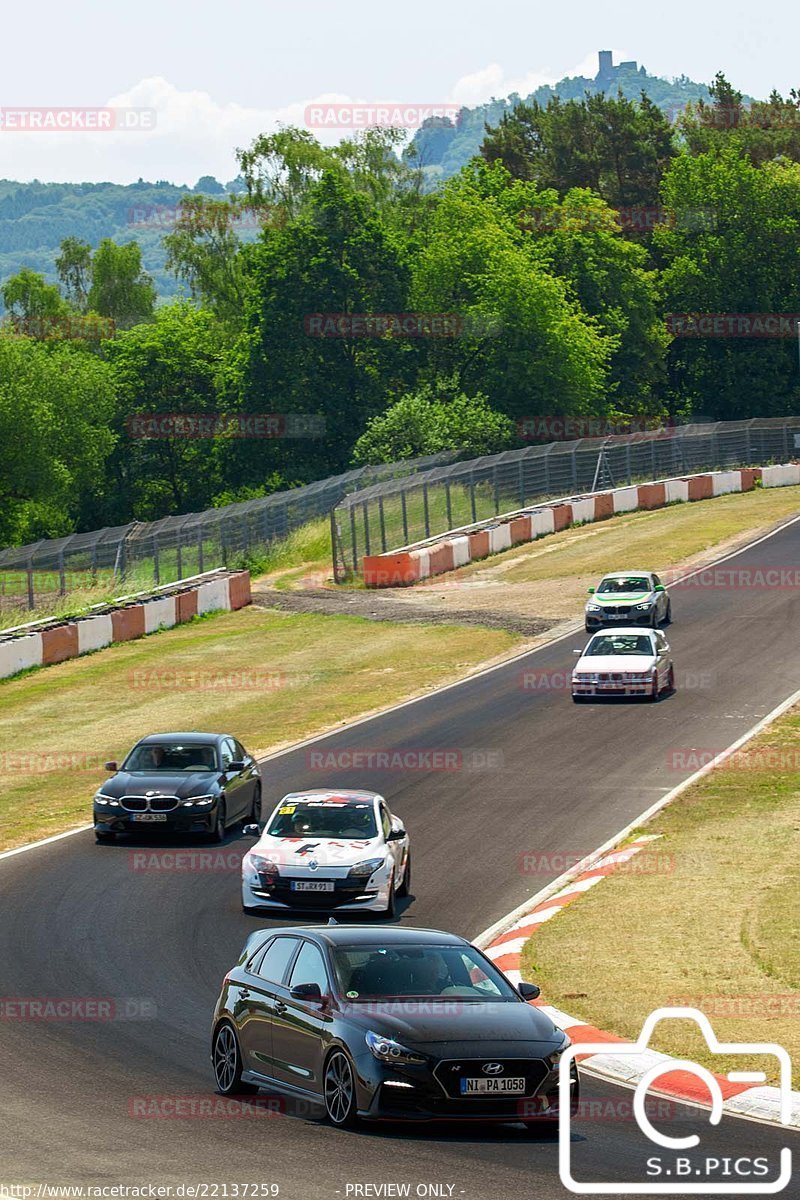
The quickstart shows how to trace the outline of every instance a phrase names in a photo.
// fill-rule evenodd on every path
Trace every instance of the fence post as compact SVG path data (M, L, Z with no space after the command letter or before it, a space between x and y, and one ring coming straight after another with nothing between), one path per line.
M403 545L409 545L409 537L407 511L406 491L404 487L400 492L401 498L401 505L403 528Z
M32 560L31 558L26 572L27 582L27 592L28 608L32 610L35 608L35 597L33 581L33 573Z
M63 546L58 556L59 584L59 593L62 597L66 595L66 583L64 557L64 549Z
M355 505L349 505L351 529L352 553L353 570L356 575L358 574L358 562L356 534L355 515Z
M204 530L204 526L201 524L198 528L198 574L202 574L204 570L204 556L203 552Z
M427 483L423 483L423 503L424 519L425 535L426 539L430 538L430 524L429 513L428 490Z
M627 442L625 447L626 451L626 480L627 484L631 484L631 453L630 442Z
M343 581L340 578L338 556L338 533L335 512L335 505L330 510L330 525L332 556L332 561L334 582L338 584Z
M445 482L445 490L446 510L447 524L448 530L452 530L453 526L451 498L450 483L448 478Z
M520 508L525 508L525 493L524 470L524 459L520 456L519 463L519 478L518 482L519 486L519 504Z
M501 505L500 502L500 497L498 471L498 464L496 461L493 468L493 483L494 503L495 515L499 514Z
M362 505L363 510L364 528L365 553L368 557L371 553L370 544L369 525L368 502L364 501Z
M470 492L472 524L477 523L474 474L474 470L470 468L469 488Z
M153 547L153 565L154 581L157 586L160 582L159 565L159 551L157 534L154 534L152 539Z
M381 549L384 554L387 550L385 519L383 496L379 494L378 503Z
M578 487L577 462L577 455L575 446L574 445L571 453L572 463L572 483L573 491L577 493Z

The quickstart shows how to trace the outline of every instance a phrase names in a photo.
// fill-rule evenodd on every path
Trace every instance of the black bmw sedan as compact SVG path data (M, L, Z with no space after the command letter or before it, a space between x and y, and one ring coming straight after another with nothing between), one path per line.
M347 1128L361 1119L463 1120L521 1122L530 1129L558 1119L559 1060L571 1042L544 1013L526 1002L539 994L538 986L522 982L516 989L488 958L463 938L439 931L390 926L377 928L332 923L328 926L261 930L250 936L236 965L226 976L213 1018L211 1056L218 1092L231 1096L263 1089L323 1106L332 1124ZM571 1108L577 1108L579 1080L573 1059L570 1069Z
M226 734L190 732L153 734L138 741L119 768L116 762L105 763L106 769L115 773L96 791L93 803L94 827L97 841L112 841L118 833L152 831L210 834L216 841L222 841L227 827L240 820L259 822L261 813L261 785L257 763L233 736Z

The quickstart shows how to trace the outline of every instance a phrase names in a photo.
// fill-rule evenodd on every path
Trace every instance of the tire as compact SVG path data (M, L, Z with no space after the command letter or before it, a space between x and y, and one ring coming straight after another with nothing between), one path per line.
M675 691L675 686L674 665L671 665L669 670L665 691L668 695Z
M659 622L657 605L654 605L650 623L650 628L657 629L659 626Z
M659 700L660 693L657 675L656 675L651 686L651 691L647 698L649 702L654 703Z
M357 1109L354 1074L349 1058L342 1050L335 1049L329 1057L326 1063L323 1076L323 1091L327 1120L337 1128L353 1128L357 1122Z
M224 841L226 833L226 823L225 825L226 812L224 800L218 804L215 826L211 834L211 839L215 844L219 844Z
M97 844L107 844L115 842L117 835L113 832L99 832L95 830L95 839Z
M389 882L389 895L386 907L383 911L383 915L390 919L395 916L396 905L395 882L395 874L393 870Z
M397 895L404 898L408 896L410 891L411 875L411 856L409 851L406 858L406 862L402 881L398 890Z
M249 823L260 824L261 819L262 799L261 786L259 782L255 789L250 814L244 823Z
M671 601L668 600L666 612L664 622L665 626L671 625L672 621L671 605Z
M228 1022L224 1022L216 1030L212 1045L212 1064L218 1094L229 1096L244 1094L255 1094L258 1090L257 1086L243 1082L241 1077L243 1065L241 1053L234 1028Z

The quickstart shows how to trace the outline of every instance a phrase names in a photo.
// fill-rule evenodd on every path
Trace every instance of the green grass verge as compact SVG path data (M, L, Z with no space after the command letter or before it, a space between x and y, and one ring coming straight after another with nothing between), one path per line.
M705 1011L720 1040L735 1042L773 1041L785 1047L794 1063L794 1087L800 1086L800 948L797 932L797 903L800 885L800 712L797 708L773 724L726 765L710 773L649 822L645 832L663 834L641 863L611 876L537 931L523 951L523 975L540 983L546 1000L576 1017L621 1037L634 1038L652 1009L681 1002ZM764 1063L712 1056L687 1021L659 1024L654 1044L658 1050L697 1061L716 1071L764 1069Z

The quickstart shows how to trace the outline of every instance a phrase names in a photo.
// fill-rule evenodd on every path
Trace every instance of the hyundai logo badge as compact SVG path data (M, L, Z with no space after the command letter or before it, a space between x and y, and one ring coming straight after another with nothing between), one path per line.
M487 1075L498 1075L504 1072L503 1064L495 1062L490 1062L483 1064L482 1069L483 1073Z

